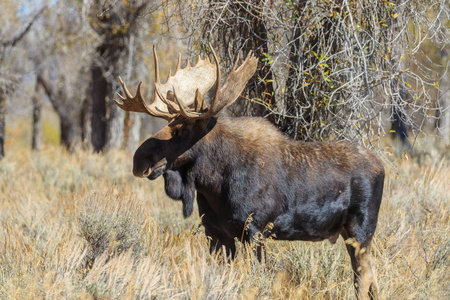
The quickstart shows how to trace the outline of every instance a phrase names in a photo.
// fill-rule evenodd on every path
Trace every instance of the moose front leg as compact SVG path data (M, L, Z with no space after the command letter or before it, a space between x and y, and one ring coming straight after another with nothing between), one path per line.
M199 212L199 214L202 219L202 224L205 228L205 234L209 240L209 245L210 253L213 254L225 249L225 255L229 258L234 259L236 252L236 248L234 239L227 236L223 232L220 227L219 218L210 207L205 197L201 193L197 192L197 201Z
M236 247L234 239L226 239L222 238L220 239L209 233L207 229L205 229L205 233L209 240L210 245L209 250L210 248L210 253L213 254L217 253L224 250L224 254L232 259L234 259L236 254Z

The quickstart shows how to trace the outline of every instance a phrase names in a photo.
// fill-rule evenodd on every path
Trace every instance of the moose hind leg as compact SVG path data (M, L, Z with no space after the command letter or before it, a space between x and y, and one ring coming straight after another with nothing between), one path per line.
M372 181L362 178L354 182L351 202L353 205L348 213L346 223L343 227L341 234L346 241L346 246L352 262L352 266L354 273L354 279L357 297L359 299L365 299L369 296L370 299L376 299L378 289L375 269L370 258L371 242L376 229L379 209L381 203L383 187L384 172L380 171L378 175Z
M376 271L371 260L370 250L371 248L371 240L362 244L358 242L355 238L350 236L344 229L341 234L345 240L347 249L351 259L352 268L354 273L354 282L357 299L367 299L369 295L369 299L378 299L378 289Z
M261 232L254 230L253 230L252 234L246 236L246 239L245 244L250 247L251 250L256 257L259 262L261 263L265 263L267 258L266 255L265 238L266 238Z

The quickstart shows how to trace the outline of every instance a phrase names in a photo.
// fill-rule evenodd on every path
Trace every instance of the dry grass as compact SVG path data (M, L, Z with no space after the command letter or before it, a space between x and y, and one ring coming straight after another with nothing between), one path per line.
M241 245L236 261L229 263L218 257L211 257L207 251L206 240L198 217L183 219L180 202L172 201L165 196L161 179L154 182L133 178L131 172L131 153L112 152L102 156L79 151L71 155L57 147L49 146L40 153L29 152L23 145L9 145L6 159L0 162L0 299L30 299L34 298L59 299L343 299L354 299L350 262L341 238L335 245L325 243L269 241L267 267L263 268L253 259L248 259ZM450 245L450 192L450 163L444 159L424 166L405 160L395 172L390 171L387 176L385 192L373 249L381 296L385 299L448 299L450 295L449 259Z

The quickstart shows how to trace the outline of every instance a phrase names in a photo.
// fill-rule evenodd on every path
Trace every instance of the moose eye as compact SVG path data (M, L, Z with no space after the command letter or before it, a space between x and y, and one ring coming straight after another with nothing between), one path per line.
M179 127L181 128L176 128L173 133L173 136L176 137L181 136L185 136L187 132L187 129L183 127Z
M186 136L188 132L188 129L184 127L182 129L181 127L179 134L182 136Z

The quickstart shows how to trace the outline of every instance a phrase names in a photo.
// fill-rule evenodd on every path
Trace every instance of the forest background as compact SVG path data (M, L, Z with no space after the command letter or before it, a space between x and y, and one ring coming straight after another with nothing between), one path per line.
M119 90L118 75L123 78L132 91L141 80L148 100L153 93L153 60L150 47L156 44L163 78L175 67L178 51L182 54L182 64L193 63L198 55L207 56L210 42L219 55L222 71L227 74L239 53L241 58L252 49L260 60L256 74L229 114L262 116L293 138L306 141L338 139L354 139L378 152L385 159L388 176L374 249L382 294L386 298L446 298L450 293L448 272L450 245L448 235L450 219L448 209L450 115L449 36L449 4L444 1L343 1L171 1L53 0L19 1L5 0L0 4L0 181L0 298L30 298L34 296L80 298L169 298L313 298L352 298L351 269L342 244L332 247L324 243L270 242L268 272L263 271L242 254L233 264L225 264L208 256L204 234L198 229L199 217L183 220L179 203L168 200L164 194L162 182L143 182L131 177L131 154L142 141L165 124L151 118L123 112L111 101Z

